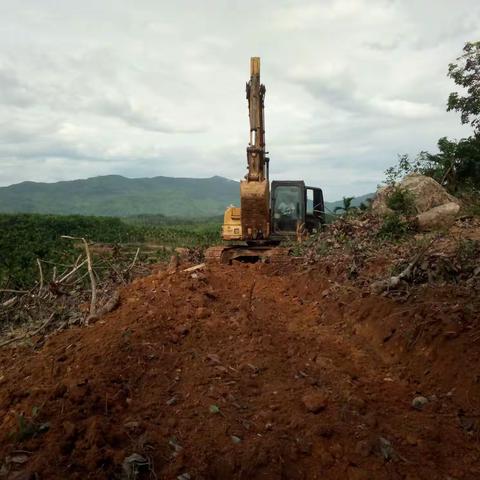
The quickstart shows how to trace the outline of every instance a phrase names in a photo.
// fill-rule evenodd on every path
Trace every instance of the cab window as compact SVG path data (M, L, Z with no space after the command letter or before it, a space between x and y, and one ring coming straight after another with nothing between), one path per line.
M274 231L296 231L298 222L301 218L301 188L298 186L289 186L283 185L275 188L275 202L273 208Z

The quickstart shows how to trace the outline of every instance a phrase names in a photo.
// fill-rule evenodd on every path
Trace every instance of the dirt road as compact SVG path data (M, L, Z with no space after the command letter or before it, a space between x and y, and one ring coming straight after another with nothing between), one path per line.
M173 479L410 479L479 479L480 475L478 345L464 328L472 313L458 305L458 294L448 289L425 290L404 303L370 294L352 285L337 283L334 275L318 267L237 264L233 266L211 266L202 271L172 275L160 273L134 282L122 292L120 308L88 328L74 329L49 338L46 344L0 352L1 458L5 478L71 479L144 478Z

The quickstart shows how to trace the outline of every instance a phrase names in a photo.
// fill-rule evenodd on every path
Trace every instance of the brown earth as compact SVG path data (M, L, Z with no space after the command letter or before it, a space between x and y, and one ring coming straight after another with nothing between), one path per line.
M406 300L373 295L364 286L347 281L326 263L309 266L252 264L215 265L198 272L169 275L163 272L135 281L121 292L121 306L90 327L72 329L49 337L46 342L0 351L0 463L0 479L108 479L115 478L202 479L441 479L480 479L480 377L479 364L480 342L478 293L466 286L441 284L417 287ZM412 408L412 400L421 395L429 400L423 407ZM388 270L380 258L371 263L371 271Z

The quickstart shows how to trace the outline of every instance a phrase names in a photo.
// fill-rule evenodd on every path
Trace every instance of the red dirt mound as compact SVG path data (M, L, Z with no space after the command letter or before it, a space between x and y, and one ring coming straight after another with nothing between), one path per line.
M306 270L291 266L237 264L233 266L208 266L204 271L168 275L163 272L134 282L122 291L120 308L88 328L76 328L51 337L39 348L20 347L0 352L1 477L23 479L100 479L123 478L194 479L480 479L480 449L478 423L480 408L479 345L466 326L478 319L478 311L470 309L467 290L460 306L458 292L446 287L439 292L425 287L408 304L372 295L348 283L337 284L319 265Z

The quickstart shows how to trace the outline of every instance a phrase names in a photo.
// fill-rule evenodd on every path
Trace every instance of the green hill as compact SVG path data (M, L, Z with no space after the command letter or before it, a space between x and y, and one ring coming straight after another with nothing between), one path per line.
M110 175L79 180L50 183L23 182L18 184L0 188L0 213L32 213L73 214L107 216L125 216L141 214L158 214L181 217L213 216L223 214L225 207L232 203L238 203L239 193L239 183L222 177L215 177L199 179L162 177L131 179L116 175Z
M108 175L79 180L48 183L24 182L6 187L0 187L0 213L40 213L70 215L74 214L85 215L125 217L143 215L162 215L168 217L187 218L210 217L223 215L226 207L231 204L239 205L239 182L218 176L207 178L183 178L161 177L131 179L117 175ZM326 202L327 211L333 211L336 205L341 205L342 201ZM355 198L352 205L357 205L371 194Z

